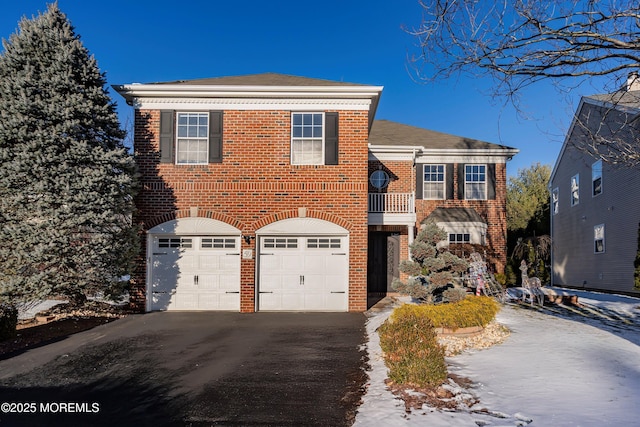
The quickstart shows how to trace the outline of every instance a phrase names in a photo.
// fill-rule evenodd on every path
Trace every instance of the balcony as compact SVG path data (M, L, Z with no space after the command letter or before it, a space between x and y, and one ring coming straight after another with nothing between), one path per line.
M368 198L368 225L412 225L416 223L415 202L415 197L414 193L369 193Z

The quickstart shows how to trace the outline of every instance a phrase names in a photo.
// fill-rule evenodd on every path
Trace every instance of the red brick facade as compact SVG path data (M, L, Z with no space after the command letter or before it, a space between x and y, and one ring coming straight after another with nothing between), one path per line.
M159 143L160 111L136 109L135 114L135 153L139 166L143 188L136 200L139 211L136 219L146 230L168 220L192 215L197 207L197 215L220 220L241 230L243 236L255 236L255 230L276 221L299 216L299 208L306 208L306 217L325 219L349 230L349 311L366 311L367 277L367 205L368 111L339 111L339 165L297 166L290 163L291 111L229 110L223 114L223 162L204 165L180 165L159 162ZM241 264L241 312L255 311L255 259L242 259ZM133 280L132 300L139 309L144 309L146 272L145 265L146 254L143 253ZM248 244L242 238L242 249L252 249L257 254L255 238Z
M487 222L487 234L486 238L487 258L497 272L503 272L506 264L507 247L506 236L506 163L496 163L495 170L495 199L489 200L461 200L455 191L452 199L447 200L416 200L416 226L418 230L421 222L426 218L437 208L452 208L456 207L473 208ZM393 193L408 193L416 191L416 185L415 168L412 161L383 161L375 160L369 162L369 173L379 169L385 170L390 175L390 182L384 192ZM398 227L386 226L371 226L370 231L394 231ZM454 188L458 188L458 167L454 164ZM406 236L402 236L402 253L405 254ZM369 191L376 193L376 189L369 185Z

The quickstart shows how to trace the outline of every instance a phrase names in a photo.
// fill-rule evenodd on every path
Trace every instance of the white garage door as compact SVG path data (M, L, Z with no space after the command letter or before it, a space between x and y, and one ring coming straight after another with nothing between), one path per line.
M151 267L149 285L150 297L149 310L240 310L240 244L238 236L162 236L151 236Z
M258 310L265 311L299 311L348 311L348 240L347 236L266 236L260 238Z

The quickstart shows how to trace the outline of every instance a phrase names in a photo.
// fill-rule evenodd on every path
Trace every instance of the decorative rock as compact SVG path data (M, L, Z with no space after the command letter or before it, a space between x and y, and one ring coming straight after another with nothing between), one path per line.
M494 321L488 325L479 333L469 336L443 335L438 335L438 340L445 350L445 356L450 357L461 353L469 349L484 349L503 342L510 334L510 331L502 325Z

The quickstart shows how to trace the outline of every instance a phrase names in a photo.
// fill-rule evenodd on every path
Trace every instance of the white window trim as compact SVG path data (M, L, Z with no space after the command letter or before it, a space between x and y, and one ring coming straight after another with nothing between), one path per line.
M487 174L488 172L487 164L464 164L464 200L488 200ZM473 181L467 182L466 177L467 173L466 172L467 167L472 167L475 166L484 166L485 172L484 171L485 176L484 185L484 198L469 198L467 194L467 184L472 183L477 184L482 182L478 181Z
M594 227L594 247L593 245L594 254L602 254L606 252L605 229L605 224L600 224L595 226ZM596 242L600 240L602 240L602 251L597 251L596 248ZM598 229L602 229L601 230L602 235L601 238L598 237Z
M370 174L369 181L372 187L378 190L381 190L389 186L390 181L390 177L389 174L385 171L381 169L377 169ZM380 186L375 184L374 181L374 175L379 175L382 173L385 178L384 183Z
M208 112L198 111L177 111L175 117L175 165L205 165L209 163L209 148L210 143L209 136L211 123L210 122L210 116ZM179 118L181 114L193 114L204 115L207 117L206 150L206 155L204 161L192 163L193 162L183 162L179 161L179 140L200 140L205 138L193 137L179 137Z
M437 225L447 233L446 239L436 244L438 248L446 247L450 244L449 239L450 234L470 234L470 244L477 244L485 246L486 244L487 228L487 224L480 222L438 222ZM425 226L422 224L421 228Z
M326 120L325 113L321 111L293 111L290 118L291 122L290 131L291 134L290 139L290 163L297 166L302 165L325 165L325 148L326 126ZM322 114L322 138L308 138L302 137L298 138L294 138L293 133L294 124L293 121L294 116L300 114ZM321 155L321 159L319 163L302 163L294 162L293 155L293 146L294 140L298 140L300 139L306 139L321 140L321 144L322 150Z
M422 193L423 200L446 200L447 195L446 194L446 185L447 179L446 172L446 168L445 164L435 163L428 163L423 165L422 171L423 177L422 175L423 181L423 195ZM441 183L442 187L442 191L443 197L439 198L428 197L425 195L426 185L428 184L439 183L436 181L426 181L424 176L425 174L425 168L428 166L441 166L443 169L443 180Z
M602 194L603 192L603 176L602 159L600 159L592 164L592 178L591 189L592 197L596 197ZM594 183L597 178L600 178L600 191L598 194L594 194ZM599 171L599 176L594 176L594 171Z
M570 186L570 200L571 206L575 206L579 204L580 198L579 188L580 188L579 178L579 174L577 174L571 177ZM577 193L577 195L574 199L574 187L573 185L574 179L576 183L575 190Z

